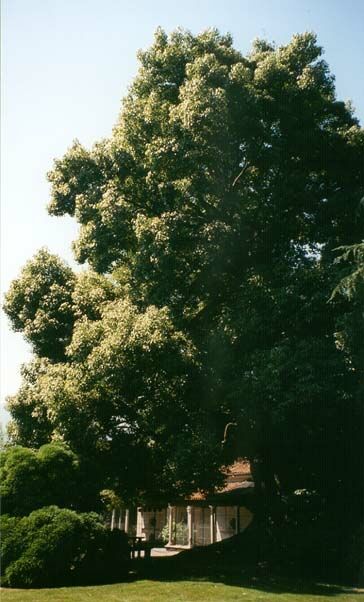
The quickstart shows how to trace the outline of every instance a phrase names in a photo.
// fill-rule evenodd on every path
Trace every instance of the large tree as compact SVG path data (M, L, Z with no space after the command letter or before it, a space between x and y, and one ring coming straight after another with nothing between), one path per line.
M16 329L23 330L42 360L13 399L14 437L25 437L24 419L45 439L54 431L79 451L101 459L125 496L146 491L184 491L211 487L219 481L219 466L241 454L251 459L258 487L272 493L302 487L330 490L337 485L337 472L327 466L357 470L356 459L360 439L357 371L352 370L335 336L338 324L351 310L345 299L327 303L342 274L332 249L359 241L363 220L359 205L363 194L363 164L364 134L350 106L336 99L334 81L313 34L296 35L288 45L279 47L258 40L247 57L233 48L231 38L212 30L196 36L181 30L168 36L158 29L152 48L139 54L140 69L128 93L112 136L87 151L77 140L49 174L52 190L49 212L54 215L72 215L80 225L79 239L73 244L77 260L88 265L88 271L75 277L53 257L46 257L61 283L54 292L54 272L46 269L48 281L29 281L33 260L8 293L5 308Z

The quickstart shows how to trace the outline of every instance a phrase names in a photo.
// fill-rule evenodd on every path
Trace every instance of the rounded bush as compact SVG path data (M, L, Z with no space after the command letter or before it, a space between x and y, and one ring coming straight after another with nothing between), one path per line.
M25 516L34 510L50 505L75 508L79 502L80 492L80 480L79 461L77 456L68 446L61 442L53 442L42 446L38 450L17 446L11 446L0 453L0 464L2 476L0 491L3 512L13 515Z
M94 513L78 514L74 511L50 506L35 511L23 518L3 516L1 522L3 536L1 545L2 563L2 585L10 587L43 587L82 584L103 583L122 579L128 573L129 557L127 537L119 532L110 532L102 523L98 515Z

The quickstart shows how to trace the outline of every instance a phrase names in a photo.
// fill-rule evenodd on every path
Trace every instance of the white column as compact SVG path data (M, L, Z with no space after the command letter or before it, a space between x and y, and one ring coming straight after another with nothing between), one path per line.
M119 530L121 530L122 516L122 510L120 507L119 512L118 527Z
M192 508L191 506L187 506L187 518L188 538L188 547L192 548L193 544L193 521Z
M142 511L142 507L138 507L137 510L137 528L136 533L137 537L142 537L143 535L142 528L143 530L143 522Z
M168 505L168 509L169 511L168 516L169 536L168 546L172 546L173 544L173 507L170 505Z
M129 525L129 509L126 509L125 511L125 515L124 528L125 531L128 535Z
M114 530L115 522L115 509L112 510L111 521L111 530Z
M156 509L154 509L154 513L153 520L154 518L153 535L153 539L155 542L156 537L157 519L157 513Z
M215 512L215 507L211 505L209 506L210 510L210 542L213 543L215 542L215 521L216 517Z

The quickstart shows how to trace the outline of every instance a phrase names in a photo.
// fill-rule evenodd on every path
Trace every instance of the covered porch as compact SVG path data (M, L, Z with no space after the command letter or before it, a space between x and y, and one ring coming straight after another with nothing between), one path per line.
M244 506L239 505L229 506L206 504L200 504L177 505L169 504L166 509L138 508L137 525L137 536L142 537L148 541L156 541L160 539L169 539L165 545L166 549L187 549L197 546L203 546L221 541L243 531L251 522L253 518L252 512Z

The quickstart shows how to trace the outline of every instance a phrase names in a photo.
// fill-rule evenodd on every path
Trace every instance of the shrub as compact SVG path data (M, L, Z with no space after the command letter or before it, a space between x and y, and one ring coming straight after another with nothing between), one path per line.
M173 540L175 544L180 545L187 545L188 541L188 531L187 524L183 522L179 522L174 524L173 531ZM161 541L165 544L169 541L169 527L168 522L161 531L160 536Z
M0 459L2 478L0 489L3 512L13 515L23 516L38 508L54 504L59 506L74 507L77 503L79 488L79 464L77 456L64 444L59 441L42 446L38 451L19 446L9 447L0 454Z
M23 518L3 516L1 520L3 536L1 546L3 575L2 585L13 587L34 587L57 586L76 584L101 583L120 579L128 573L129 553L126 536L119 532L110 532L100 521L98 515L91 513L78 514L71 510L50 506L35 511Z
M28 514L32 510L38 507L42 489L42 479L40 474L37 456L35 451L23 447L17 446L15 447L10 447L1 452L0 456L1 474L1 480L0 491L2 503L2 512L14 515Z

